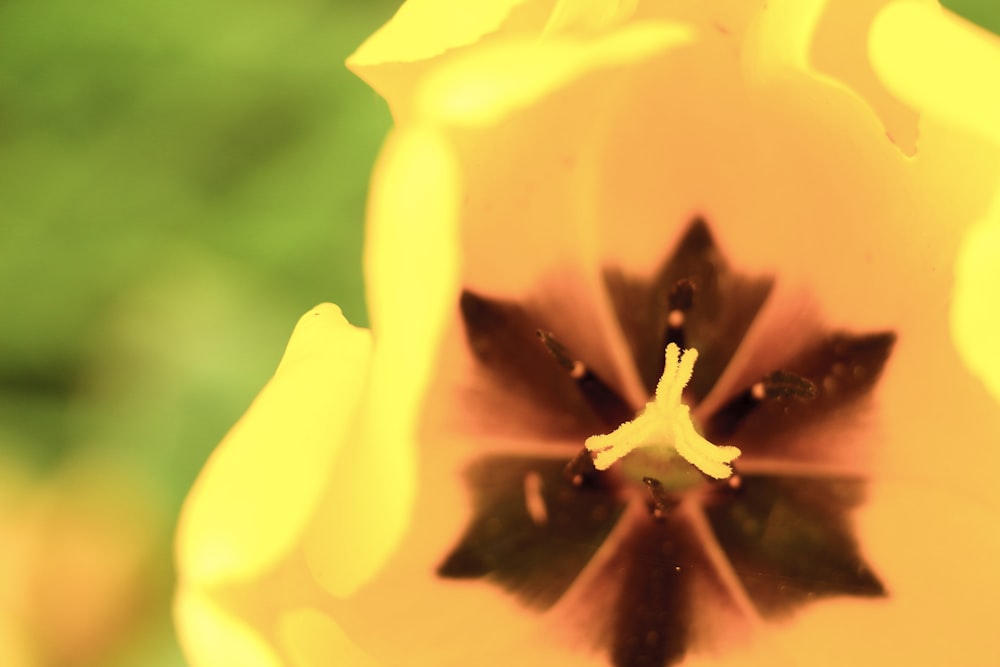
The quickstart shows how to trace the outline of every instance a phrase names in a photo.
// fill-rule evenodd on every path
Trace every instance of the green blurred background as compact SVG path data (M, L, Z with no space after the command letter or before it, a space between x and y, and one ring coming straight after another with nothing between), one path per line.
M366 182L389 119L384 103L342 67L345 56L394 12L396 1L290 0L210 0L204 3L110 0L0 1L0 665L7 667L182 666L168 609L173 578L170 538L182 499L208 454L272 373L296 318L319 301L336 301L354 323L366 324L360 257ZM982 24L1000 32L998 0L952 0L948 5Z

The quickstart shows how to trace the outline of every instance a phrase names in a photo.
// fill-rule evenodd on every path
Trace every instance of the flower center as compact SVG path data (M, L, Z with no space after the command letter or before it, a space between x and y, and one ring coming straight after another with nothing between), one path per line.
M537 335L554 359L575 382L593 409L617 427L609 433L586 437L583 449L567 465L563 475L577 488L597 476L624 493L623 498L633 497L632 490L648 495L650 513L659 520L679 502L681 495L714 480L728 480L728 486L735 489L742 483L730 464L742 453L736 446L715 444L701 434L692 420L690 408L684 401L685 390L691 382L699 352L693 347L682 351L677 341L685 341L685 313L692 305L693 289L689 280L679 280L670 291L663 369L651 400L631 419L621 416L622 402L608 400L614 393L580 361L575 359L552 333L536 330ZM738 424L764 402L808 401L816 397L816 387L810 380L792 373L776 371L765 376L734 397L710 417L704 428L716 437L728 438Z
M531 306L463 292L459 305L469 349L491 385L531 407L500 423L530 424L541 443L583 443L569 463L545 452L482 453L464 471L472 506L471 519L436 568L441 578L490 580L530 608L545 612L563 601L580 624L615 667L667 667L681 661L718 619L733 619L734 609L768 619L780 617L823 596L884 597L886 589L866 561L853 534L852 511L864 501L864 439L855 435L869 406L867 399L890 355L896 335L890 331L863 333L818 330L799 344L763 355L744 355L725 386L718 385L771 292L772 279L747 277L731 270L702 220L692 224L656 275L640 280L611 267L602 274L622 333L649 401L638 413L596 369L586 350L571 350L539 326L566 326ZM690 406L698 406L699 424L693 424ZM787 370L767 373L766 362ZM718 390L721 403L706 398ZM860 472L843 469L846 460Z
M632 465L625 468L630 474L644 481L648 479L662 483L679 477L675 472L685 461L713 479L729 479L733 471L729 464L741 453L735 446L717 446L707 440L696 431L690 415L690 409L682 400L682 391L691 379L698 352L693 348L681 352L676 343L669 343L666 348L664 370L656 388L654 397L633 420L624 423L610 434L590 436L584 446L591 453L596 470L606 470L619 460L630 458ZM681 469L681 481L689 478ZM667 484L672 488L676 488L676 484Z

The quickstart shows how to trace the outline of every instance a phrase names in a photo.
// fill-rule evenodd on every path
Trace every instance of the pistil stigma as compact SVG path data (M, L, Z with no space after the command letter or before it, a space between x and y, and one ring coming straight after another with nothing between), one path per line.
M605 470L637 448L648 448L659 459L682 458L705 474L716 479L727 479L733 474L730 463L740 455L740 450L733 446L718 446L708 441L697 432L691 419L689 407L682 402L682 391L691 378L698 353L693 347L682 352L674 342L666 346L664 371L657 385L654 397L634 419L624 423L611 433L588 437L584 446L590 452L597 470Z

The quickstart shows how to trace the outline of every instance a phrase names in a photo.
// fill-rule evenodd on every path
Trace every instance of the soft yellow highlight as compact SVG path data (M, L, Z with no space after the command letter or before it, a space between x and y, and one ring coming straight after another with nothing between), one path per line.
M590 436L584 444L591 453L597 470L605 470L638 447L648 447L663 451L669 457L675 452L707 475L717 479L725 479L732 475L731 462L740 455L740 450L732 446L716 446L697 433L691 420L689 407L682 402L682 391L690 380L698 353L693 347L682 353L676 344L671 343L666 347L664 371L657 385L654 397L634 420L624 423L610 434Z
M544 36L555 33L578 32L587 33L607 29L628 19L635 12L640 0L558 0L543 31Z
M514 111L534 104L540 98L589 73L619 67L644 61L657 54L690 42L694 38L690 28L676 24L661 22L641 22L586 41L560 40L508 43L486 48L455 62L432 77L419 98L418 108L424 116L462 125L483 126L497 122Z
M325 613L313 608L302 608L283 614L278 623L278 638L291 660L290 667L329 667L334 665L348 667L380 667L378 663L354 643L341 627Z
M1000 145L1000 40L995 36L939 8L901 2L887 7L876 17L870 33L869 52L874 69L889 89L915 107L955 125L985 135Z
M283 663L269 645L251 628L219 607L210 596L191 590L181 590L175 602L175 616L185 622L178 624L178 637L184 649L186 658L193 667L208 667L237 666L244 667L284 667Z
M743 48L745 72L750 80L767 79L810 70L809 57L813 34L821 17L825 2L821 0L772 0L772 8L759 14L753 24Z
M407 528L415 492L416 438L424 393L434 373L432 351L440 340L458 294L458 243L456 227L459 183L451 152L438 135L415 128L392 136L376 169L369 212L367 248L365 260L371 322L377 334L376 352L370 371L370 391L362 421L363 426L351 434L354 445L340 460L304 540L306 558L315 579L333 596L345 598L376 573Z
M902 98L930 115L980 135L1000 145L1000 39L940 9L914 6L904 3L889 6L877 18L871 31L870 48L873 64L887 86ZM951 333L960 357L973 373L981 379L994 398L1000 403L1000 353L996 350L1000 336L1000 201L998 194L984 219L967 233L958 254L951 312Z
M448 50L474 44L485 35L500 28L510 13L519 6L525 4L526 0L480 0L471 3L460 0L411 0L401 6L394 17L368 39L347 61L350 67L364 67L375 64L398 62L411 62L434 57Z
M851 0L847 2L836 2L829 0L769 0L766 11L762 11L749 34L744 51L744 67L749 81L768 83L805 76L814 81L835 87L863 102L879 118L892 142L908 156L916 151L917 129L916 114L887 92L872 70L865 42L873 17L889 0ZM910 3L936 4L936 0L904 0Z
M251 578L266 570L294 548L314 506L325 491L330 468L362 400L368 372L371 342L369 332L349 325L338 307L325 303L303 316L295 328L277 372L242 419L237 423L211 457L188 498L181 516L177 544L181 578L188 584Z
M1000 404L1000 351L997 346L1000 339L1000 198L991 220L974 228L966 235L956 264L956 279L951 316L952 334L962 359L984 383L996 401Z

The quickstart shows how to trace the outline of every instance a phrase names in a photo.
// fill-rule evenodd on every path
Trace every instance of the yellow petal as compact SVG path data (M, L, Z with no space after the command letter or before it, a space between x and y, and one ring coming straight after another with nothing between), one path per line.
M378 570L383 558L390 553L408 525L414 491L415 446L414 436L422 405L423 394L433 372L433 356L456 298L458 265L455 224L458 181L450 153L439 138L419 129L396 133L390 140L377 167L370 207L366 264L371 321L377 333L377 351L371 369L371 392L360 428L350 436L355 444L339 460L304 542L306 556L314 576L329 594L343 598Z
M905 154L912 155L916 149L917 133L917 115L888 92L873 71L866 48L867 36L874 17L890 0L853 0L849 3L826 0L777 0L768 4L766 10L761 12L756 25L749 38L745 54L749 74L763 79L806 75L843 88L863 100L884 126L886 132ZM917 4L937 4L930 0L905 0Z
M608 221L598 235L608 264L623 266L636 276L649 276L664 259L687 222L696 214L703 215L716 235L722 251L742 273L777 276L780 288L801 287L826 324L855 331L894 329L900 336L888 371L877 392L886 400L880 417L891 425L892 437L870 431L872 451L886 452L883 472L902 468L963 484L990 484L990 466L970 468L962 457L942 461L940 449L929 444L972 435L956 433L956 425L974 424L994 434L1000 424L958 359L948 327L953 271L962 234L982 216L996 192L999 174L996 149L940 122L924 122L919 155L908 160L885 136L883 127L858 98L842 87L804 77L747 86L721 39L670 55L638 76L635 88L620 95L620 107L606 122L615 129L587 161L600 165L595 218ZM785 320L755 342L760 349L787 350L780 342L801 334L800 325L789 327L792 308L785 308ZM920 421L912 419L914 406L928 404L920 389L950 387L936 395ZM669 94L650 92L653 79ZM775 314L784 306L774 301Z
M457 217L462 186L452 150L442 136L423 127L418 126L393 133L383 151L372 182L365 257L368 296L373 327L377 331L381 357L385 345L420 348L418 344L433 343L437 338L436 330L454 298L459 266ZM420 368L422 361L410 358L399 370L408 371L411 363ZM392 363L405 361L393 357Z
M596 71L621 67L653 57L658 53L690 41L692 36L689 30L679 25L657 22L644 22L619 29L605 36L577 42L564 40L523 43L510 43L482 50L453 64L434 76L423 91L419 106L422 113L445 122L479 126L496 123L514 111L528 106L570 82Z
M39 664L42 659L36 655L36 651L33 647L28 633L24 628L24 622L15 614L5 610L0 613L0 663L8 667L33 667Z
M180 576L189 584L248 578L265 570L293 548L325 488L331 463L344 444L343 438L361 404L369 369L370 333L347 324L338 307L327 304L314 309L299 321L277 372L246 413L212 455L187 499L180 522L177 547Z
M626 20L634 13L640 0L558 0L550 18L544 30L546 34L575 32L588 33L608 28Z
M175 614L179 639L187 659L193 667L221 667L230 665L244 667L285 667L273 648L249 627L222 609L209 597L191 589L181 589L175 602Z
M329 667L333 665L342 665L346 667L378 667L378 663L366 653L356 646L347 634L327 615L315 609L309 608L301 608L283 614L279 622L278 635L291 659L291 667Z
M513 10L522 4L527 4L527 0L483 0L472 4L454 0L410 0L403 3L393 18L365 41L348 60L351 67L362 70L373 65L398 62L409 62L431 58L448 50L475 44L483 37L501 28Z
M452 152L440 136L418 127L394 135L385 149L372 185L365 263L369 307L374 330L378 331L378 353L373 368L372 403L369 407L371 435L384 444L395 443L403 459L413 454L409 447L419 419L423 394L434 374L431 351L437 349L457 298L460 266L457 220L461 182ZM412 461L406 467L390 466L386 471L401 471L383 479L404 489L411 489Z
M421 118L462 126L439 128L454 138L454 151L463 176L460 213L463 286L485 295L523 299L528 290L543 297L535 311L562 320L558 334L571 349L596 351L608 357L588 359L594 370L618 386L639 406L646 398L637 381L622 376L629 365L622 345L613 342L615 325L610 323L609 304L600 302L598 249L588 231L592 209L587 198L594 172L579 160L595 136L603 136L603 105L613 99L617 88L637 61L655 58L665 50L680 48L692 38L687 28L650 20L589 41L554 38L543 43L518 41L482 50L436 73L421 92ZM476 128L475 144L461 139L466 129ZM525 160L524 146L531 146L531 160ZM595 86L604 93L595 96Z
M995 400L1000 404L1000 352L997 347L1000 336L1000 309L996 308L1000 300L1000 196L993 212L988 220L974 228L966 235L957 261L956 280L951 315L952 335L963 361L984 383Z
M894 93L915 107L955 125L984 135L1000 145L1000 38L938 8L924 7L900 1L889 6L879 14L872 28L869 47L872 63L879 76Z
M411 90L427 70L484 41L491 41L513 36L538 36L550 16L552 1L502 0L486 0L469 4L460 0L410 0L402 5L395 16L363 44L347 61L348 67L386 98L397 119L405 115Z
M904 100L932 116L982 136L1000 146L1000 39L950 14L900 3L889 7L879 15L872 32L870 48L876 69L889 87ZM991 210L963 239L956 268L956 280L951 313L952 334L963 361L987 386L996 400L1000 401L1000 356L996 351L996 341L1000 336L1000 319L996 307L1000 297L1000 188L998 182Z
M1000 536L995 528L999 518L995 509L962 490L944 488L927 481L921 483L875 482L870 491L870 501L857 517L860 541L890 594L881 603L847 598L805 608L783 629L782 644L797 655L808 656L809 667L835 667L849 662L858 665L964 665L986 667L1000 663L1000 648L995 639L994 620L1000 612L1000 600L992 593L1000 588L1000 572L995 565L1000 555Z
M654 2L642 2L635 10L635 17L639 20L655 19L679 22L695 26L699 32L712 33L729 41L734 48L739 48L748 29L757 19L763 9L767 8L769 0L715 0L709 3L702 0L672 0L668 3Z

